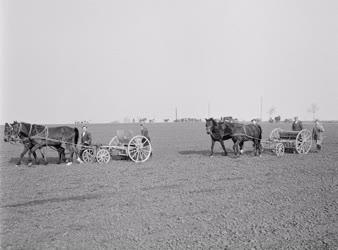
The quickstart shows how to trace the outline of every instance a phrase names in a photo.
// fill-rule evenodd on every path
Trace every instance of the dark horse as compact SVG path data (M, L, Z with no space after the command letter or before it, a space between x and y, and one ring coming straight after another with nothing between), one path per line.
M218 122L213 119L214 118L208 118L210 119L206 119L206 130L207 134L209 134L211 138L211 151L210 156L214 155L213 154L214 147L215 141L218 141L221 145L224 151L224 154L226 157L227 153L224 144L223 140L224 141L232 138L229 134L225 134L225 127L223 123L224 122Z
M224 133L227 135L231 136L232 139L234 143L233 147L235 155L238 155L242 149L242 147L245 141L253 141L253 144L255 152L255 156L259 155L260 157L261 153L261 148L262 130L261 126L257 124L249 124L245 125L243 124L224 121L223 123L224 129Z
M38 145L39 141L33 139L28 136L29 132L21 131L18 135L17 131L14 131L15 125L16 127L17 121L12 124L5 123L4 141L7 142L19 142L23 144L24 145L24 149L22 153L21 152L18 162L15 164L20 166L22 159L27 152L29 152L29 165L31 165L31 154L33 154L36 164L39 164L35 150L33 151L34 146ZM59 159L58 164L62 162L62 161L65 157L65 151L61 144L62 143L54 143L50 144L43 144L38 148L43 159L45 164L47 164L48 163L46 159L44 154L41 151L42 148L48 146L55 149L59 154Z
M24 151L21 153L20 158L16 165L20 165L21 164L21 160L26 153L31 150L34 146L35 145L33 141L29 139L25 139L21 138L18 140L12 136L13 128L9 123L5 123L4 132L4 141L7 142L17 142L17 141L21 142L24 146ZM36 162L38 162L36 152L33 152L33 155ZM44 157L45 159L44 155L40 149L40 153L43 159ZM31 159L31 152L29 155L29 159Z
M70 153L70 157L69 161L72 162L74 153L78 156L77 145L78 140L79 136L79 132L77 128L67 127L69 126L50 127L22 122L15 122L11 124L13 131L12 133L14 137L18 137L21 139L30 139L34 144L30 151L33 153L38 149L46 146L50 146L54 147L58 150L59 154L59 163L62 159L62 156L64 156L64 150L61 145L64 144L66 148Z
M242 150L244 142L250 140L254 142L255 151L255 155L257 155L257 150L260 155L261 151L260 143L262 131L261 126L252 124L246 125L226 121L218 122L213 119L214 118L206 119L206 129L207 133L211 136L212 141L211 148L211 155L213 155L213 150L215 141L219 141L222 146L225 155L228 155L224 145L223 141L231 138L234 143L233 150L234 148L235 155L238 155Z

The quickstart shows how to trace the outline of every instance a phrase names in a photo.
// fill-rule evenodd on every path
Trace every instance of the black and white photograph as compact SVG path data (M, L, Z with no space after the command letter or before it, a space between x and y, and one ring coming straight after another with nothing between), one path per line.
M38 249L160 249L247 250L294 249L329 250L338 248L338 1L333 0L35 0L0 0L0 250Z

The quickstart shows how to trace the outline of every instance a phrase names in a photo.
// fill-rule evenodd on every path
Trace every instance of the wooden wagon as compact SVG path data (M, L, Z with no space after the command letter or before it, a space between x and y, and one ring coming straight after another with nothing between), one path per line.
M110 140L109 145L97 145L86 147L83 151L81 155L82 160L86 163L97 161L99 163L108 163L112 157L117 156L121 156L129 159L137 163L144 162L150 158L152 152L152 148L150 140L144 136L140 135L132 136L132 132L126 132L122 130L118 130L116 135Z
M287 150L301 154L307 154L310 150L312 146L312 134L308 129L304 129L300 131L290 131L284 130L280 128L275 128L271 133L269 139L266 141L262 141L262 143L265 143L268 147L270 149L278 156L282 156L286 150Z

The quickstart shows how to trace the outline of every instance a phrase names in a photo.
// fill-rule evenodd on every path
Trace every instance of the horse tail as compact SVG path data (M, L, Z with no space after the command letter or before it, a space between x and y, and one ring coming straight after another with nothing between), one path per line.
M74 142L75 146L77 145L79 137L79 132L78 128L75 127L74 130L75 134L74 138Z
M262 138L262 130L261 126L257 124L257 125L259 129L259 142Z

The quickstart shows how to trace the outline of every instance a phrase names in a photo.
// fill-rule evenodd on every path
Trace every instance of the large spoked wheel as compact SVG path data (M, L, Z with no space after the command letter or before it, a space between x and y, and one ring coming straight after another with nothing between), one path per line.
M270 134L270 138L269 136L270 140L271 140L273 141L281 139L280 138L280 132L283 130L280 128L276 128L272 130Z
M151 155L152 149L150 141L146 137L139 135L134 137L129 141L127 151L128 149L128 155L131 160L135 162L144 162L149 159L150 155Z
M312 144L312 135L310 131L306 129L302 129L297 135L295 143L296 149L296 151L300 154L306 154L310 151Z
M82 158L83 162L87 163L91 163L94 162L95 157L94 150L95 149L88 148L86 149L82 152Z
M275 146L275 152L278 157L283 156L285 151L285 148L283 143L277 143Z
M102 148L98 150L96 156L97 162L101 164L104 163L108 163L110 160L110 152L106 149Z

